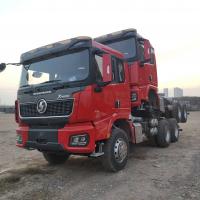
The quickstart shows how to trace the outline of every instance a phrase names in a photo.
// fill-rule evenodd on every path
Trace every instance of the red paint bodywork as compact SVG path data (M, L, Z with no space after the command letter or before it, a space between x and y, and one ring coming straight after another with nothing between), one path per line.
M94 92L96 84L90 85L86 87L83 91L77 92L73 94L74 99L74 103L73 112L70 116L68 123L63 127L65 128L58 129L58 143L61 144L64 149L65 150L72 153L92 153L95 149L97 141L109 139L110 135L112 126L115 121L121 119L128 121L131 112L130 91L128 64L127 66L126 62L124 66L125 72L125 79L124 83L111 83L105 87L102 88L102 92ZM89 144L85 147L71 147L69 143L71 135L82 134L86 132L89 136ZM17 134L21 134L23 142L22 144L17 144L18 147L25 147L28 137L29 127L22 123L19 118L18 122L20 127L16 130ZM119 52L112 49L106 46L100 44L96 42L93 42L93 46L98 48L111 55L113 55L119 58L123 58L123 55ZM115 108L115 103L116 99L121 101L120 108ZM111 60L107 59L106 61L106 65L111 64ZM16 102L16 113L17 115L18 102Z
M140 106L143 101L148 101L149 94L150 90L153 90L158 100L158 86L157 71L155 55L154 53L154 64L146 63L145 62L143 66L142 67L139 61L136 61L132 63L129 63L129 74L131 93L136 92L138 96L138 97L137 101L131 103L131 106L134 107Z
M131 113L131 107L140 105L142 100L148 99L148 90L151 88L157 91L157 80L156 67L149 64L145 64L145 67L139 67L139 63L135 62L129 65L125 61L124 65L125 75L125 81L122 83L116 83L112 82L103 88L101 92L95 92L96 84L87 86L84 90L73 94L74 102L73 112L70 116L68 123L62 128L58 129L58 143L67 151L71 153L87 154L94 152L96 146L96 142L108 139L111 133L111 129L114 123L118 120L123 120L128 122L130 128L131 136L130 138L132 143L136 143L135 133L133 123L129 120ZM85 147L72 147L69 145L70 137L77 134L83 134L86 133L89 135L89 144ZM22 144L17 144L18 147L25 147L28 137L29 127L22 123L18 117L19 126L17 129L17 134L21 134L23 142ZM123 58L123 54L106 46L93 41L92 40L92 45L111 55L113 55L119 58ZM130 98L131 92L137 92L138 96L138 100L135 102L131 102ZM120 107L115 107L116 100L120 100ZM148 81L148 75L152 73L153 79ZM18 114L17 108L15 113ZM18 108L18 102L16 104Z

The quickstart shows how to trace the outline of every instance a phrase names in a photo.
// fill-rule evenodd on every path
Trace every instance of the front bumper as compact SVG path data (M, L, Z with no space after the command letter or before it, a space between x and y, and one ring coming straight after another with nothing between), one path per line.
M64 128L58 129L32 129L28 127L20 127L16 130L17 134L21 136L23 142L15 144L19 147L30 149L37 149L41 151L66 151L73 154L84 154L92 153L95 149L95 131L94 127L91 123L87 122L89 123L85 123L67 124ZM84 133L88 134L89 140L88 144L85 146L71 146L70 143L70 137L75 135L86 134Z

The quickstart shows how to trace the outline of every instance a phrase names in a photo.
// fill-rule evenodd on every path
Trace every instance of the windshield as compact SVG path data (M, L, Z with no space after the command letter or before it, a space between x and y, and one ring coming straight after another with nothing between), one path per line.
M105 45L109 45L108 46L123 53L125 58L127 59L132 58L136 56L136 45L135 38L128 38L130 39L126 39L115 42L109 43Z
M89 50L87 49L88 50L84 50L77 52L73 53L52 58L45 60L39 61L28 65L24 65L22 69L20 85L20 87L25 86L43 83L54 82L60 81L63 82L68 82L79 81L83 80L87 78L89 74Z

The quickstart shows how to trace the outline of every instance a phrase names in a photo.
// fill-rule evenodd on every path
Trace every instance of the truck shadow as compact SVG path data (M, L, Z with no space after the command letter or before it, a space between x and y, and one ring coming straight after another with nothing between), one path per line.
M46 163L47 164L40 164L38 159L38 162L33 164L32 166L30 162L25 168L17 169L10 170L4 174L0 174L0 185L2 189L9 188L14 184L15 184L20 181L22 177L29 177L37 175L51 175L62 174L69 175L73 176L73 174L77 177L82 176L82 173L90 174L91 177L92 173L94 175L98 172L99 175L104 174L110 174L110 172L107 172L103 169L100 158L91 158L84 156L71 156L67 162L65 164L53 166ZM140 143L142 144L132 145L130 146L129 165L130 167L136 158L138 160L143 160L152 159L152 157L151 153L154 149L154 146L151 145L147 143ZM156 158L156 155L153 157Z
M97 172L97 171L101 172L104 171L102 166L100 158L90 158L83 156L71 156L69 160L63 165L60 165L59 168L63 168L76 171L84 170L85 172L88 171L91 173L92 171ZM147 142L144 142L136 145L131 145L130 148L129 160L128 161L129 163L134 162L135 159L141 160L145 160L154 158L154 159L158 157L155 154L153 157L151 152L155 150L155 145Z

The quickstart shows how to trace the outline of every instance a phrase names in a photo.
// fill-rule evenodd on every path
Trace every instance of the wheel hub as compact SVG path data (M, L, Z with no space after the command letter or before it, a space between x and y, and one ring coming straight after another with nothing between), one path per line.
M178 138L179 132L178 128L176 126L175 133L175 137Z
M127 152L128 150L126 142L121 138L117 139L117 140L114 146L114 154L116 161L120 163L123 162L126 157L128 152Z
M167 130L166 135L166 141L169 142L170 142L170 132L171 131Z
M181 118L181 111L179 107L178 112L178 116L180 120Z
M184 111L184 116L186 120L187 118L187 113L185 109Z

